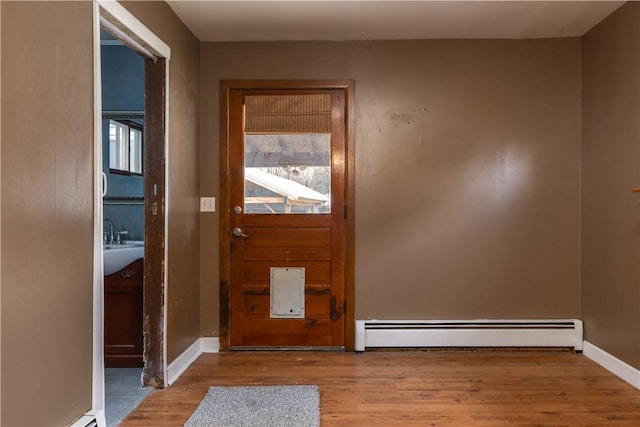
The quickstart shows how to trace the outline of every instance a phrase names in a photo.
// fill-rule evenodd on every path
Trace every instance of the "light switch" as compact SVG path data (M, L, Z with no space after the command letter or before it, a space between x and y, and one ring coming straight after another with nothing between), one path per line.
M215 197L201 197L200 200L200 212L215 212Z

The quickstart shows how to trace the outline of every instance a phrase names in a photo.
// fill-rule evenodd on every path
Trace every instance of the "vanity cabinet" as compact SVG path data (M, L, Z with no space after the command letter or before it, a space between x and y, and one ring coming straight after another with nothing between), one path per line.
M119 271L105 277L104 282L105 293L104 298L104 339L105 367L143 367L143 259L138 259Z

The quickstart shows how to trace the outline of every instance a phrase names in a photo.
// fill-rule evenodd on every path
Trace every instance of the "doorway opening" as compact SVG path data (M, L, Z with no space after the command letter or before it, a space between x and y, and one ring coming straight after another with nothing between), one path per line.
M105 384L105 417L107 426L115 426L151 391L151 387L142 387L141 380L144 365L143 348L143 288L145 216L144 201L144 163L142 158L144 147L144 90L145 70L144 57L131 49L102 27L100 33L101 56L102 129L103 219L103 273L104 281L103 304Z
M94 357L92 411L99 420L105 413L105 368L128 369L134 367L141 370L136 373L140 386L162 388L166 381L165 319L166 281L165 271L166 247L165 185L166 181L168 64L170 49L122 6L116 2L100 1L94 4L95 169L96 173L94 233ZM140 71L139 75L126 75L125 62ZM114 86L114 81L125 82L125 88ZM130 59L118 61L117 57Z
M267 349L353 349L354 341L354 243L354 218L353 81L243 81L221 81L221 204L220 240L221 273L220 292L220 336L222 350Z
M142 160L144 131L144 86L145 70L144 57L132 50L102 27L101 34L102 145L103 202L104 318L105 368L143 368L143 335L142 330L143 308L143 281L145 217L144 202L144 165Z

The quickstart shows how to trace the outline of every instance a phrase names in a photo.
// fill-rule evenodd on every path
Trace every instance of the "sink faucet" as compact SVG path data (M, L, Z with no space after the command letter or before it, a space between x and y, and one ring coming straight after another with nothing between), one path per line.
M113 244L114 242L114 227L113 223L110 219L106 218L104 218L103 220L103 224L105 222L109 224L110 228L110 230L108 236L109 236L108 241L104 242L108 244ZM105 236L107 236L107 234L105 231Z
M128 231L124 230L117 232L116 233L116 244L119 245L123 243L122 239L121 241L121 236L124 235L128 235Z

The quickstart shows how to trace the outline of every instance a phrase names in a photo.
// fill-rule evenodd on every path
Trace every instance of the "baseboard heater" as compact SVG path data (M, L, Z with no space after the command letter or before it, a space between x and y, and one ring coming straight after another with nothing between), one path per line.
M583 344L583 325L581 320L568 319L566 320L356 320L355 351L363 351L367 348L445 348L462 347L466 348L483 347L569 347L582 352Z
M94 416L86 415L85 415L69 426L72 427L97 427L98 425L96 418Z

